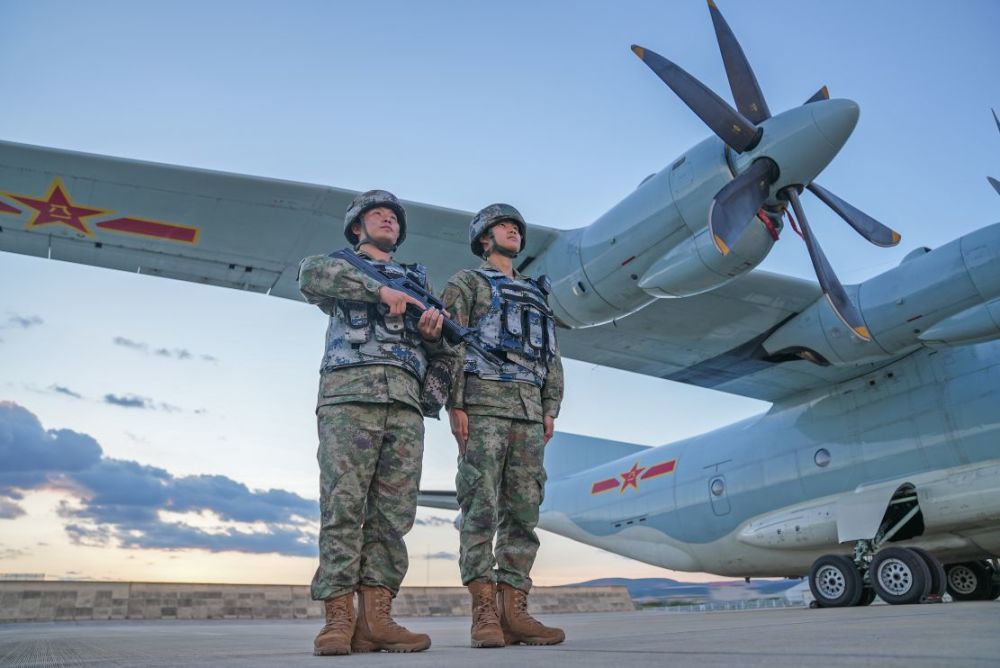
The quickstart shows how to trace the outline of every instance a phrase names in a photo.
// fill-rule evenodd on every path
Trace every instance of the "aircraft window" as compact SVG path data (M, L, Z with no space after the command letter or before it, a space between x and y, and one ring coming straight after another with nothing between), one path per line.
M716 479L711 482L710 490L711 488L711 493L715 496L720 496L724 493L725 489L725 485L722 479Z
M819 467L825 467L829 465L832 458L830 453L826 448L821 448L815 452L814 460L815 464Z

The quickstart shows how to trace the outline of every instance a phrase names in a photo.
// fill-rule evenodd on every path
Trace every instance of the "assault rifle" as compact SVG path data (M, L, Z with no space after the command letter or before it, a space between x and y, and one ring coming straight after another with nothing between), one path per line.
M444 304L420 284L412 280L406 275L391 277L384 274L373 265L347 247L330 254L330 257L344 260L367 276L386 286L399 291L417 300L427 308L435 308L443 312L446 310ZM476 351L491 363L500 367L507 362L486 348L478 337L478 329L466 327L445 316L443 323L442 334L447 341L454 345L461 343ZM407 317L419 318L422 311L412 304L407 304Z

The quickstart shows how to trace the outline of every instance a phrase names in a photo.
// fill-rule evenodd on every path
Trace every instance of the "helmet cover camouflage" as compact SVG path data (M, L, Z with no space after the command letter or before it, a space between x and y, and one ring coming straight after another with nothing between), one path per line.
M351 228L354 222L358 222L363 214L372 208L383 207L390 209L395 213L399 224L399 235L394 246L399 247L404 241L406 234L406 221L405 212L402 206L394 195L388 191L375 189L358 194L352 201L346 212L344 232L345 236L352 246L357 246L359 239Z
M470 223L470 247L474 255L481 258L483 251L479 238L495 224L505 221L513 221L518 225L521 236L521 244L518 252L523 251L526 241L526 224L523 218L516 208L508 204L496 203L488 206L479 211Z

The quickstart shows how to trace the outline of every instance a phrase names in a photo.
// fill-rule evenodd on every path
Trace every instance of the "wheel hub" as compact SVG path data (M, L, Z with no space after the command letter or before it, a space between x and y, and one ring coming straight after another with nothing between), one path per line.
M957 592L964 595L971 595L975 590L978 584L975 574L969 569L963 566L957 566L950 569L948 575L948 581L952 588Z
M885 560L879 567L877 576L882 587L888 592L894 595L899 596L905 595L909 591L913 585L913 575L908 566L900 560L893 558Z
M824 597L831 599L836 599L843 595L846 589L846 580L843 573L838 569L832 566L825 566L818 571L816 578L817 587Z

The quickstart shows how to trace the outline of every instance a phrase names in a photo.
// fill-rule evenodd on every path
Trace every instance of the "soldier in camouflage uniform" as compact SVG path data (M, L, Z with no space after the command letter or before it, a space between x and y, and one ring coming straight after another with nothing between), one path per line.
M311 586L312 599L325 600L326 624L314 641L314 654L322 655L369 651L421 651L431 646L429 636L409 632L391 619L391 603L408 568L408 558L403 538L414 522L422 459L424 430L419 391L429 360L456 353L441 337L443 314L435 309L425 310L418 320L404 315L408 303L423 308L416 300L361 273L344 260L319 255L305 258L300 266L299 283L302 295L330 316L318 398L319 463L321 479L320 563ZM405 273L426 286L425 271L421 265L398 265L390 256L406 236L405 210L391 193L377 190L363 193L352 202L345 217L345 235L358 254L389 275ZM358 590L358 613L355 619L354 592Z
M505 361L500 367L467 347L457 365L448 405L451 424L460 450L456 488L463 519L460 540L460 567L462 579L472 595L472 647L501 647L505 644L554 644L564 641L564 631L545 626L527 614L527 596L532 583L530 573L539 543L535 531L546 480L543 460L545 443L551 438L563 395L563 377L552 313L547 303L548 279L536 281L519 274L513 267L513 258L524 248L526 225L515 207L497 203L479 211L470 226L470 249L484 261L476 270L462 270L449 280L441 301L459 323L478 328L484 346Z

